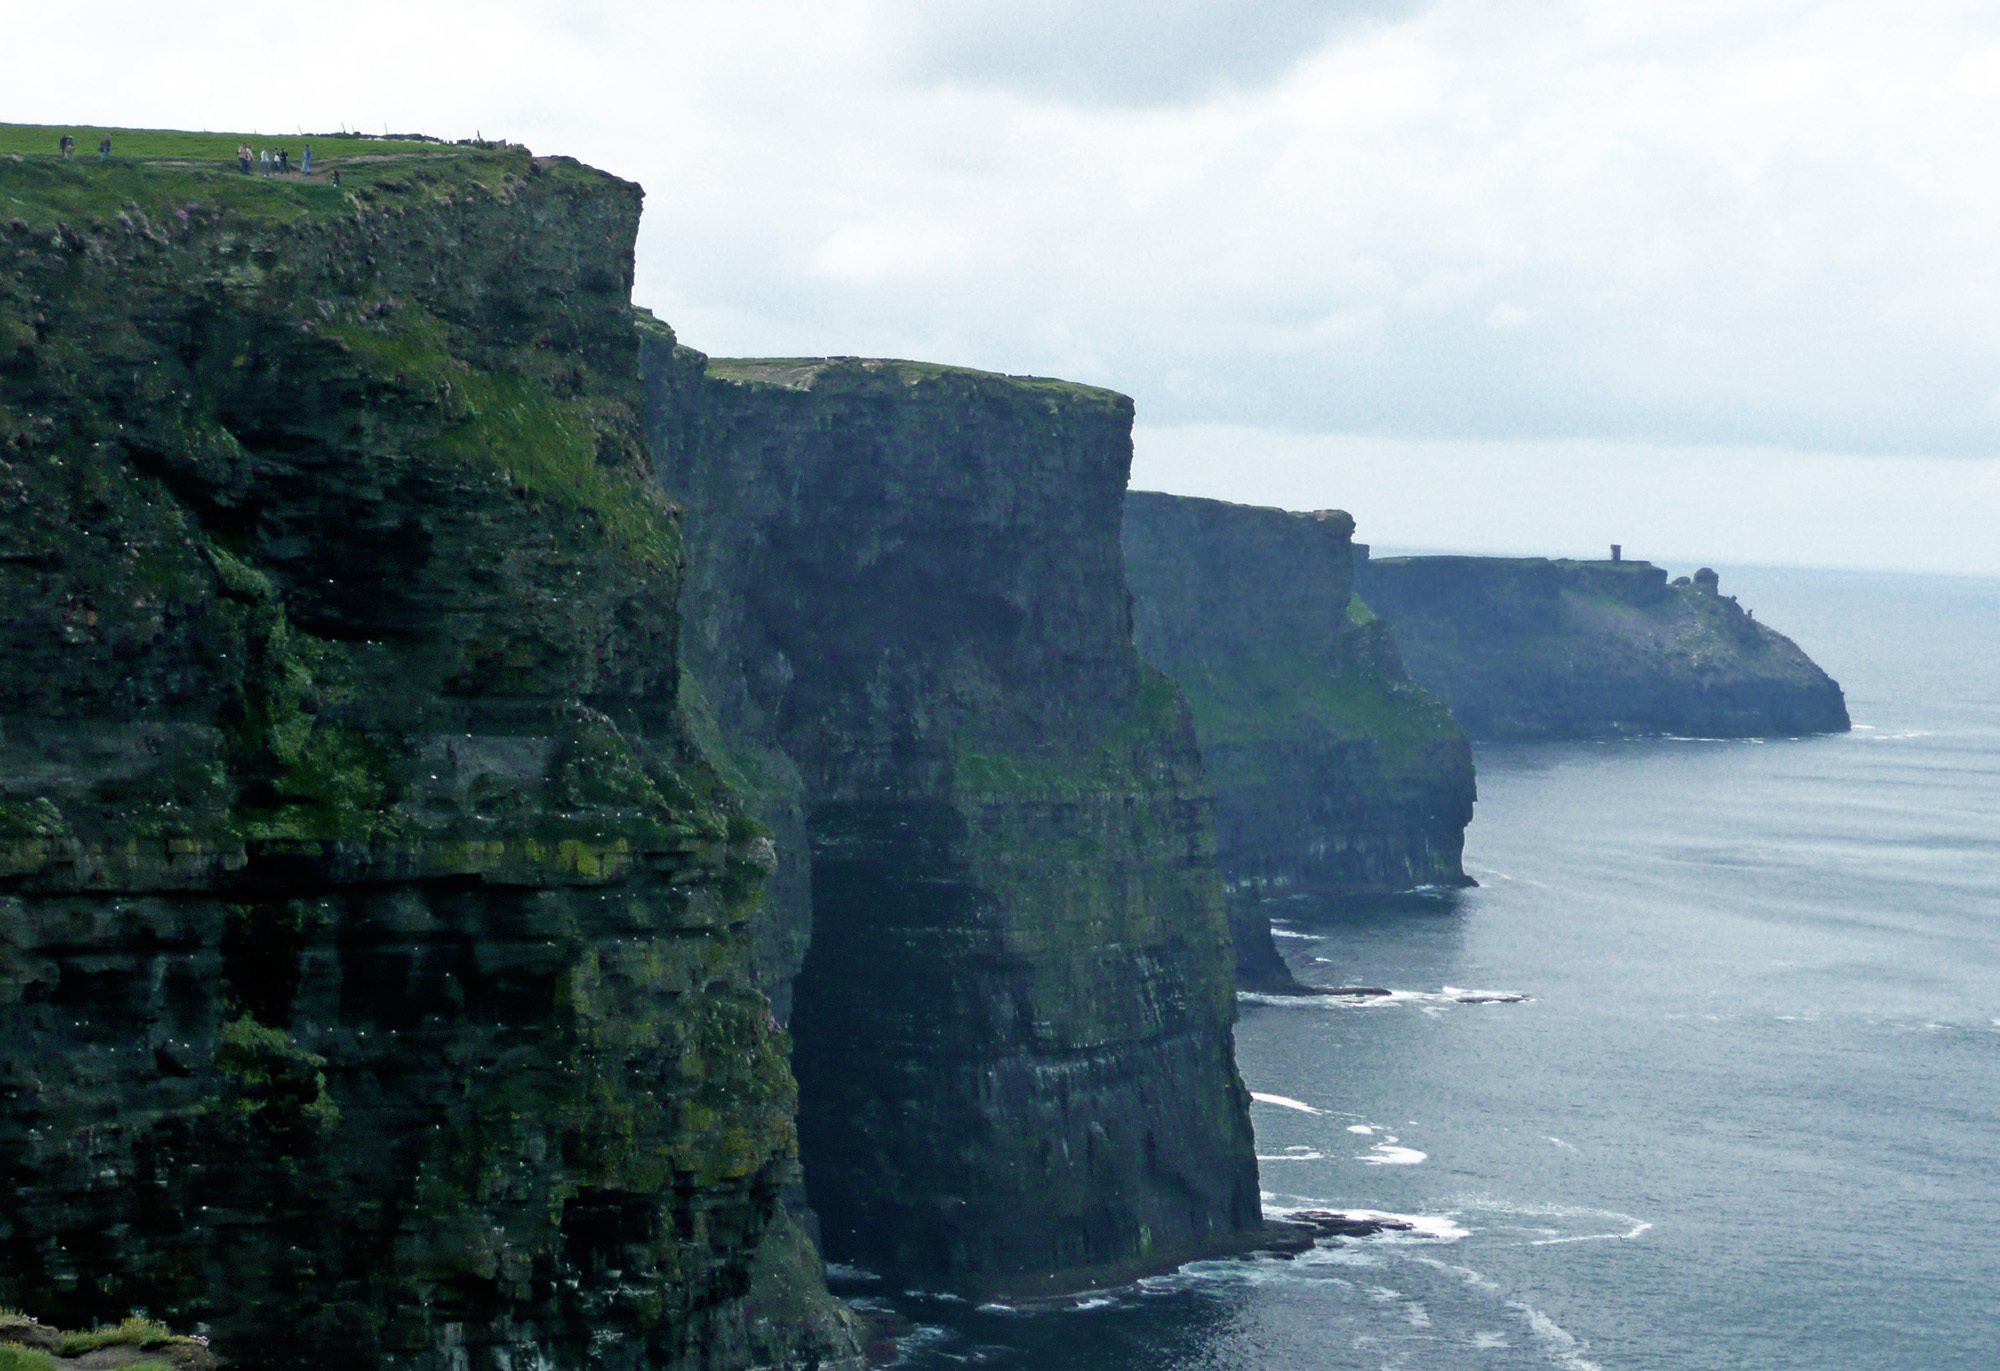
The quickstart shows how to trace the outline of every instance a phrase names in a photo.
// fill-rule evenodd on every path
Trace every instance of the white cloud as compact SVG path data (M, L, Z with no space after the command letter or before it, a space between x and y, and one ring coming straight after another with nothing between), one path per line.
M836 0L654 5L353 1L333 26L196 0L172 8L116 2L81 15L38 6L15 18L0 64L0 115L277 130L352 125L509 136L586 158L648 186L637 293L696 346L720 353L894 353L1087 379L1134 393L1148 421L1461 443L1596 443L1606 463L1651 449L1986 458L2000 449L2000 262L1990 245L2000 183L1986 173L2000 136L2000 10L1953 0L1904 8L1854 0L1578 0L1537 7L1445 0L1245 7L1195 0L1159 5Z

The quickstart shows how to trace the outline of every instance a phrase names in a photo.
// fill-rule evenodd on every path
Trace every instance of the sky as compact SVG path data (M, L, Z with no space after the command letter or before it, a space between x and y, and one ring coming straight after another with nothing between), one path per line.
M21 5L0 58L0 120L285 131L339 128L507 138L591 162L648 188L634 296L712 355L888 355L1092 381L1136 398L1134 485L1295 508L1349 508L1365 541L1394 546L1598 556L1610 541L1657 560L1875 567L2000 576L2000 7L1941 0L1906 7L1845 0L1546 0L1097 0L745 0L633 4L351 0L337 11L247 12L235 4L114 2L81 8Z

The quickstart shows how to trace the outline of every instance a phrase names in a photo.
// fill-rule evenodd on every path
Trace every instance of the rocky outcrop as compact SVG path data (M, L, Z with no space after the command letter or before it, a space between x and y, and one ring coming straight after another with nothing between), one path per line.
M1354 593L1353 520L1339 510L1302 514L1147 492L1133 492L1126 501L1123 539L1140 653L1179 683L1188 698L1204 760L1216 792L1218 848L1225 873L1241 894L1256 895L1404 890L1426 884L1465 884L1460 855L1475 796L1470 747L1439 701L1406 677L1388 624L1374 617ZM1252 985L1283 977L1260 910L1235 903L1239 972Z
M1669 583L1665 570L1642 561L1590 561L1456 556L1364 558L1358 577L1363 598L1394 622L1412 675L1442 696L1475 739L1577 738L1645 734L1734 737L1845 731L1850 724L1840 687L1789 639L1756 620L1732 598L1720 595L1716 575L1707 569Z
M1142 667L1134 651L1117 534L1130 456L1131 402L1088 387L892 361L706 362L655 328L648 352L652 430L665 489L685 506L690 552L688 662L769 824L804 836L803 863L763 937L768 975L784 980L811 924L793 1000L807 1186L830 1256L934 1287L1026 1294L1112 1278L1237 1246L1260 1225L1246 1096L1232 1063L1228 947L1204 783L1184 707L1171 683Z
M837 1361L854 1344L779 1196L797 1172L786 1042L752 982L748 927L769 849L689 735L676 684L678 536L649 477L628 293L639 189L576 165L497 148L359 165L345 190L161 170L0 163L13 220L0 228L0 662L0 1301L76 1327L140 1307L181 1327L208 1325L238 1364L272 1368L714 1368Z

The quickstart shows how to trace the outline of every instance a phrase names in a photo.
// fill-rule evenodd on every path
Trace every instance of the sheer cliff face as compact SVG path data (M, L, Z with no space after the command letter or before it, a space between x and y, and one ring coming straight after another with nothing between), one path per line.
M499 150L416 160L356 189L221 187L219 210L198 177L119 171L139 198L98 216L85 169L0 167L25 215L0 230L0 686L0 1301L81 1325L140 1306L182 1325L207 1323L234 1360L263 1367L715 1367L809 1357L848 1338L776 1198L796 1167L785 1041L751 983L746 925L766 859L760 842L681 725L674 687L679 541L647 474L628 290L639 190L586 169Z
M1712 576L1668 583L1664 570L1643 562L1573 562L1534 558L1422 557L1364 560L1359 573L1362 595L1395 624L1413 676L1442 695L1473 737L1485 739L1560 738L1659 733L1727 737L1844 731L1849 725L1841 689L1789 639L1753 619L1730 597L1718 596Z
M1217 798L1218 845L1226 875L1249 891L1368 891L1462 882L1461 845L1475 796L1469 746L1438 701L1404 675L1389 628L1354 601L1353 521L1341 511L1301 514L1136 491L1125 502L1124 543L1141 655L1178 681L1187 695Z
M689 659L726 732L788 760L792 808L809 838L810 949L796 984L795 1027L807 1185L830 1255L907 1278L979 1290L1030 1290L1159 1265L1225 1247L1259 1218L1245 1096L1232 1064L1226 931L1194 741L1173 686L1141 667L1133 649L1116 529L1129 460L1130 402L1089 388L891 362L714 363L699 387L699 433L672 419L700 362L660 341L650 363L665 487L686 505L691 554Z

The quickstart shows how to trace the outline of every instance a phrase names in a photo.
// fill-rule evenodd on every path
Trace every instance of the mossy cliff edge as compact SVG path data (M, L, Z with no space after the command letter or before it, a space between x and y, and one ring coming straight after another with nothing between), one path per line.
M1140 653L1178 682L1189 700L1205 766L1215 789L1219 855L1231 886L1239 975L1248 984L1267 988L1289 982L1256 901L1285 895L1400 891L1424 884L1467 884L1461 865L1464 830L1472 815L1475 787L1469 744L1440 701L1407 677L1388 623L1376 618L1354 593L1354 521L1341 510L1302 514L1150 492L1132 492L1125 502L1123 540Z
M651 423L665 489L685 505L690 554L687 656L767 822L800 840L761 947L780 999L811 933L792 991L807 1187L830 1256L934 1287L1023 1294L1113 1278L1244 1245L1261 1226L1245 1093L1232 1061L1230 958L1205 785L1184 707L1171 683L1143 667L1134 651L1117 531L1130 458L1131 401L1090 387L909 363L837 359L709 362L652 325L647 351Z
M0 849L0 1301L80 1326L142 1307L183 1327L205 1324L237 1363L262 1367L679 1368L818 1364L852 1343L778 1197L797 1172L786 1040L751 981L748 929L769 851L684 726L677 687L678 533L649 477L629 290L640 190L576 164L493 147L377 161L346 186L276 184L180 167L0 162Z
M1394 622L1412 675L1442 696L1473 738L1483 740L1602 737L1647 734L1722 737L1777 736L1847 731L1849 721L1840 687L1790 639L1752 618L1707 570L1669 582L1666 570L1642 561L1591 561L1459 556L1368 558L1364 553L1357 575L1362 595Z

